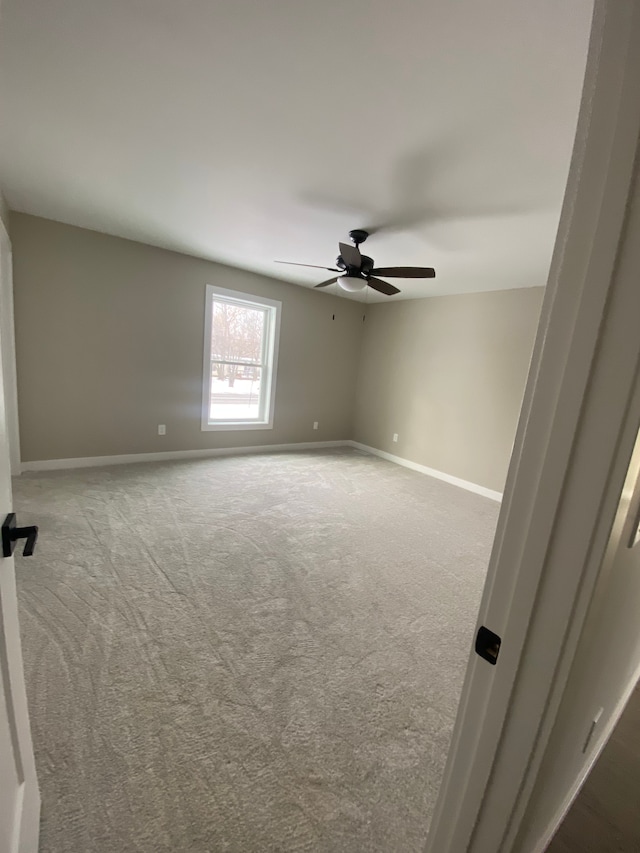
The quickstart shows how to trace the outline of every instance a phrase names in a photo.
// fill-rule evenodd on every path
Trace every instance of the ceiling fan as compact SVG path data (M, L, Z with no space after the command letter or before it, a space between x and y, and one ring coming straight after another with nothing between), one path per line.
M395 278L435 278L435 272L434 268L412 267L399 267L375 268L373 259L360 253L359 246L369 237L369 231L358 229L348 232L354 245L339 242L340 253L336 261L336 267L330 267L282 261L275 261L278 263L323 269L339 273L339 275L315 286L317 288L325 287L337 282L346 292L357 292L363 290L367 286L379 292L389 296L397 294L400 290L391 284L376 277L381 276Z

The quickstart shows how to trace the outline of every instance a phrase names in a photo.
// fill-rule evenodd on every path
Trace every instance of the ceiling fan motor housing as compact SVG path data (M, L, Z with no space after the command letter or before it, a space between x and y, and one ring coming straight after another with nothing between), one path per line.
M348 265L340 255L336 259L336 265L339 269L347 271L351 275L356 275L361 274L365 276L369 275L374 266L374 262L371 257L363 255L361 257L361 265L358 267Z
M369 275L371 271L374 267L374 262L372 258L368 256L362 255L361 272L365 275Z

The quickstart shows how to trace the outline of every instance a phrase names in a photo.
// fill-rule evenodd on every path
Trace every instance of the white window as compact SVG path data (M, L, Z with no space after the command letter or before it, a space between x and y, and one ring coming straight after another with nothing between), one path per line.
M281 302L208 285L206 289L202 430L263 429L272 428L280 321Z

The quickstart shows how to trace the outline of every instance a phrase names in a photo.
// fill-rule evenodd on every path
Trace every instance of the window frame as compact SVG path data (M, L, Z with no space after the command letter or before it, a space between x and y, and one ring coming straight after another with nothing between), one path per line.
M282 302L272 299L212 285L206 285L203 358L201 431L259 430L273 428L276 385ZM210 422L211 388L211 368L212 326L213 300L265 310L265 332L263 340L264 364L262 371L261 382L264 386L261 390L260 398L262 403L259 419L243 419Z

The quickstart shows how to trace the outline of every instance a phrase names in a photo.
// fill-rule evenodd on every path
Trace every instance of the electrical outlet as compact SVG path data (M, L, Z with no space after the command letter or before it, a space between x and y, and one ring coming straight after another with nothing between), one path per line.
M319 426L319 422L317 421L316 420L313 424L313 428L314 430L318 430Z
M399 434L395 433L393 435L393 442L398 442L398 435Z
M166 425L162 424L158 424L158 435L166 435Z

